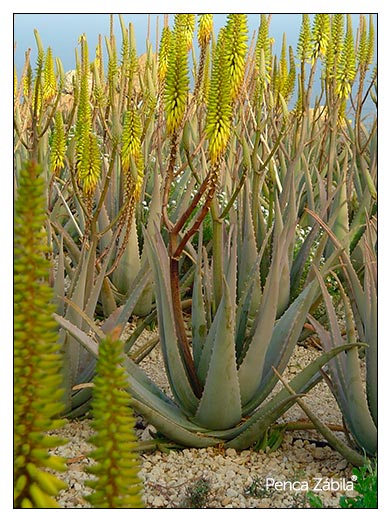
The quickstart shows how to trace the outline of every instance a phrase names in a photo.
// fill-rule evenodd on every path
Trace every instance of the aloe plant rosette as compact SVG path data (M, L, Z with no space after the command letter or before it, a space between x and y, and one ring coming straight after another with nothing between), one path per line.
M238 306L235 301L236 273L236 234L232 233L232 242L223 280L223 295L211 325L208 329L202 308L202 300L194 296L199 289L200 279L195 280L193 300L199 308L192 310L194 324L197 319L203 334L204 343L196 345L196 333L193 334L193 343L195 372L201 387L201 394L197 395L196 386L191 379L192 371L188 369L175 328L173 306L170 288L168 252L158 229L152 234L146 231L146 245L155 283L160 339L164 362L173 397L169 397L130 359L125 360L133 406L166 437L181 445L196 447L205 447L223 443L228 447L239 449L247 448L263 437L270 425L295 402L287 390L282 390L265 403L266 399L278 381L272 367L283 373L300 333L311 303L318 289L315 282L307 286L277 321L276 317L279 292L278 288L283 261L283 248L287 242L286 231L275 247L270 272L264 288L261 302L249 333L250 340L241 352L237 352L237 326L248 306L246 293ZM338 353L349 347L343 345L322 355L308 366L289 383L297 394L308 391L319 379L318 373L320 368ZM255 274L253 269L248 278L248 285Z

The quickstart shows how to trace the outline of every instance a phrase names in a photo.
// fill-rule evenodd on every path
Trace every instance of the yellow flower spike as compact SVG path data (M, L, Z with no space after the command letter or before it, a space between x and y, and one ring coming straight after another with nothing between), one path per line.
M163 28L162 32L158 57L158 78L160 83L164 81L168 67L168 61L170 52L171 42L171 33L170 29L168 25Z
M326 77L329 79L335 77L338 65L340 61L341 54L343 45L344 31L344 14L336 14L332 16L331 23L331 37L327 49L325 61L326 61Z
M213 14L204 14L199 16L198 25L198 30L197 37L200 48L206 46L210 41L212 35L213 25Z
M330 36L330 14L315 14L314 21L312 33L312 41L313 47L312 56L312 60L314 63L314 60L321 56L325 56Z
M336 91L339 97L343 99L347 98L351 91L352 85L356 72L355 68L356 64L354 41L351 16L347 14L347 26L342 53L336 79L337 81Z
M257 68L260 74L260 80L263 84L270 81L271 61L271 48L269 34L269 28L268 19L265 14L261 14L261 18L258 36L256 43L256 60Z
M236 99L242 86L245 70L245 60L247 49L247 34L248 30L247 25L247 16L244 14L229 14L226 29L226 56L228 69L230 77L231 89L231 94L233 99Z
M131 164L131 158L138 159L141 155L141 139L142 131L141 122L138 114L135 109L131 109L125 113L122 137L121 163L122 167L122 171L125 175L129 172Z
M84 194L88 196L92 195L100 177L101 165L100 151L96 136L91 132L88 136L83 148L83 153L79 163L78 173L80 182L82 186Z
M372 14L370 14L369 23L368 45L367 54L367 65L370 65L373 61L375 45L375 36L374 19Z
M312 53L312 38L310 24L310 19L308 14L302 14L302 23L298 42L297 51L297 55L299 59L302 63L307 62L310 60Z
M226 47L226 29L222 28L219 35L213 59L212 74L208 102L208 107L205 132L209 142L209 156L212 164L216 164L226 149L230 135L232 111L231 80L230 72L227 64Z
M58 173L64 166L64 162L66 150L66 143L65 134L62 116L61 112L56 112L55 116L55 120L52 141L50 157L50 162L51 168L53 172Z
M165 98L166 126L168 134L173 134L179 127L182 121L185 111L187 101L189 86L188 67L186 25L185 15L176 15L175 20L175 25L173 33L171 47L169 56L165 82Z
M56 84L56 80L54 70L54 64L51 47L50 46L47 50L43 72L43 101L50 101L56 94L57 89Z
M31 64L29 63L28 65L26 74L24 78L23 85L23 95L25 99L28 99L30 95L32 86L32 76L33 76Z
M182 17L185 35L185 39L187 48L187 51L191 49L193 37L195 26L195 15L193 14L184 14L180 15L176 15L176 16L180 16Z

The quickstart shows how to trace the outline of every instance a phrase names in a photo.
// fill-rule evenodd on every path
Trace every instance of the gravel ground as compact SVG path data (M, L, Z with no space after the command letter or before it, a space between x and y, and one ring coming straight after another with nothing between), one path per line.
M281 446L273 454L248 450L237 452L233 449L216 448L171 450L167 453L158 451L141 454L141 475L144 482L144 500L147 508L173 508L196 507L220 508L310 508L306 498L306 488L312 490L322 477L319 494L325 507L337 508L340 495L353 496L353 491L345 491L345 484L351 480L352 468L338 453L321 441L321 436L314 430L286 432ZM84 483L90 477L85 470L93 461L87 456L91 449L88 439L93 433L90 419L82 419L68 422L57 434L69 439L69 444L55 449L55 453L67 459L68 472L59 476L68 483L69 488L59 494L58 500L62 508L90 508L84 497L92 491ZM341 416L333 397L325 383L319 383L305 400L326 422L341 425ZM162 365L161 354L157 346L141 364L150 377L167 392L169 388ZM291 360L286 374L291 377L319 354L313 346L298 346ZM306 420L300 408L295 404L280 421ZM147 439L154 428L145 424L141 418L137 422L137 433L140 438ZM286 489L266 487L266 478L285 483ZM145 332L141 338L141 343L150 339L152 332ZM334 488L343 483L344 478L344 489L328 489L331 482ZM289 488L288 482L297 482L295 491Z

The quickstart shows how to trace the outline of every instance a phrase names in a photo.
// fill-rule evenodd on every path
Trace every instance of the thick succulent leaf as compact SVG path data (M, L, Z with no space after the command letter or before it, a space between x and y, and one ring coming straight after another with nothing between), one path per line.
M202 286L202 233L200 233L199 244L199 251L197 259L197 263L195 269L194 281L192 295L192 345L195 368L197 371L202 351L204 347L207 335L207 325Z
M246 289L248 277L251 276L253 285L252 290L253 295L252 299L250 313L253 317L261 299L261 284L259 271L253 273L253 267L257 260L258 255L253 223L251 214L249 197L248 182L246 182L244 192L243 224L242 235L242 242L239 251L238 288L238 298L241 299Z
M98 357L98 343L85 332L76 325L65 318L57 314L53 314L54 317L58 324L65 330L75 339L77 344L81 345L87 349L94 357Z
M290 396L286 389L283 389L264 405L256 410L245 423L229 431L225 432L232 440L228 445L239 449L244 449L250 446L259 440L271 423L283 415L295 402L295 398ZM319 381L318 374L319 370L335 356L341 352L352 347L349 345L343 345L333 349L329 352L323 354L313 361L298 374L295 376L289 384L296 393L300 394L305 393ZM212 432L213 435L219 435L219 432Z
M128 389L133 398L134 398L159 414L166 417L170 421L174 422L180 427L192 432L197 432L206 433L208 430L197 425L184 414L183 410L154 383L145 373L141 368L130 359L125 359L124 364L127 374L127 380L129 385Z
M221 439L204 434L190 431L171 419L146 405L146 404L133 398L131 406L145 417L147 421L154 425L158 431L166 437L183 446L199 448L214 446L220 443Z
M105 203L103 203L100 212L99 212L97 224L98 230L100 232L107 229L107 231L103 234L99 242L99 247L102 252L109 244L112 239L113 233L112 229L108 229L110 225L110 221L109 217ZM100 192L99 187L96 188L97 192L96 195L100 197Z
M156 226L153 238L145 229L145 245L154 277L156 292L158 319L162 351L167 375L171 388L175 398L183 409L188 411L190 414L194 414L197 407L198 401L193 392L181 354L179 349L173 317L173 308L169 286L169 264L168 255L160 233Z
M236 316L236 304L235 304L237 297L237 225L232 224L230 230L227 247L226 256L227 260L226 272L225 274L231 299L233 303L232 307L233 317L233 321L235 324Z
M65 280L64 273L65 267L64 263L63 240L63 236L61 236L59 247L58 257L57 270L55 277L54 284L55 304L57 308L57 313L63 316L64 310L64 301L63 299L65 295Z
M239 377L241 392L241 397L242 405L245 406L254 396L260 382L265 358L269 343L272 336L275 320L279 295L280 260L281 250L284 244L277 243L275 249L269 273L254 326L254 331L252 339L244 358L239 368Z
M63 340L62 347L64 354L64 363L66 367L66 377L65 381L66 391L66 395L71 396L71 387L84 381L80 380L80 374L93 363L91 356L86 350L82 348L77 340L65 332L62 336ZM75 286L70 298L75 305L81 309L84 309L85 297L85 292L87 280L87 270L89 255L84 247L81 252L78 276L77 275ZM83 323L83 319L79 312L72 306L68 305L65 315L65 319L74 324L76 328L85 330L86 326Z
M290 291L293 296L297 294L299 290L299 287L302 281L302 276L304 269L306 263L309 257L310 252L313 245L314 241L318 235L319 226L316 222L306 237L301 246L296 256L293 261L291 268L290 276L291 280L290 279L291 284Z
M365 328L365 339L369 346L366 356L366 379L367 395L370 408L375 424L377 424L378 412L378 329L377 286L377 257L375 251L375 244L377 239L375 223L369 222L367 225L367 231L365 239L364 254L365 263L364 290L366 298L366 307L365 314L362 316Z
M253 290L255 286L254 280L259 272L259 268L270 234L271 236L272 229L270 229L266 235L256 259L256 261L253 265L251 270L248 275L243 292L239 301L237 309L236 322L236 346L237 358L240 365L246 351L246 345L250 345L251 337L247 337L248 321L252 316L250 316L250 311L253 294ZM257 301L256 309L257 309L261 298L261 294L258 294L253 301Z
M206 383L205 382L211 358L218 326L218 323L223 319L222 316L224 311L223 307L220 302L215 316L208 333L201 354L197 368L197 373L198 377L202 384Z
M338 398L341 409L350 430L359 445L365 449L369 453L374 454L377 449L377 430L369 409L362 379L360 373L360 363L357 348L340 355L345 358L333 360L337 363L330 364L331 378L336 390L336 398ZM331 302L330 296L323 281L319 275L318 276L327 311L330 328L331 344L336 346L342 344L343 341L340 333L336 314ZM324 337L324 332L313 319L312 322Z
M194 420L203 426L212 429L221 429L230 428L241 420L241 407L240 390L237 372L234 338L234 326L232 304L229 287L224 277L224 290L220 306L222 312L218 316L218 320L210 362L203 392Z
M364 314L364 307L365 307L363 290L360 283L359 279L354 269L348 253L345 250L340 242L328 226L319 216L307 209L306 210L324 229L335 246L338 251L337 253L341 258L343 262L343 269L347 277L355 298L360 313Z
M102 330L106 333L117 327L120 327L120 333L122 333L139 300L139 299L146 287L150 282L151 278L151 270L145 265L139 272L128 290L128 295L125 304L114 311L107 319L102 326Z
M317 429L325 438L329 442L333 448L340 452L348 461L356 466L363 466L365 462L365 457L350 447L344 442L322 422L320 418L314 413L311 410L304 402L304 401L297 396L293 390L292 395L297 397L297 403L316 427Z
M316 283L313 282L302 292L279 319L276 324L269 344L264 363L264 370L257 390L253 398L243 408L243 414L249 413L262 403L267 397L277 383L277 378L272 370L272 366L276 367L281 374L287 365L300 334L306 318L308 311L318 289Z
M121 294L126 294L129 288L132 284L136 276L140 269L141 265L137 232L136 228L135 215L133 215L127 244L116 268L112 276L113 283Z
M262 410L261 414L256 415L256 420L243 424L247 425L242 433L234 437L230 440L226 442L225 446L228 448L232 448L240 450L247 449L264 436L268 429L281 415L281 410L287 407L287 409L295 403L296 399L295 397L288 396L283 401L279 402L273 406L268 406L266 410Z
M347 396L347 392L345 376L345 363L338 363L338 358L334 358L329 364L329 368L333 375L332 380L332 390L339 405L342 410L346 410L346 413L349 414L349 410ZM333 345L330 333L316 320L311 316L309 316L309 320L319 337L320 343L325 351L330 351Z

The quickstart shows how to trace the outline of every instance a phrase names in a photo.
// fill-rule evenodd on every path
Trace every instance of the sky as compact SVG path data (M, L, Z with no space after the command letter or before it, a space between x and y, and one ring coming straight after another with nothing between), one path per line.
M14 18L14 41L16 42L15 61L19 74L23 67L25 52L28 48L32 48L31 59L34 64L36 57L36 45L34 35L34 28L38 29L44 48L51 47L54 55L60 57L65 71L74 68L74 51L80 35L86 33L91 55L96 47L99 33L104 37L109 35L109 14L16 14ZM287 32L287 44L296 48L301 22L302 14L274 14L271 20L270 33L275 39L275 51L279 54L283 32ZM138 54L144 53L146 49L146 40L148 21L148 14L124 14L123 18L127 26L130 21L134 24ZM163 14L150 14L150 40L154 49L156 48L156 23L158 19L158 42L163 24ZM249 40L253 35L259 26L260 14L248 14ZM226 21L226 14L214 14L214 31L216 35ZM121 35L119 17L114 15L114 29L117 39L117 45L120 49ZM174 15L170 14L168 20L172 26ZM358 16L355 21L358 23Z

